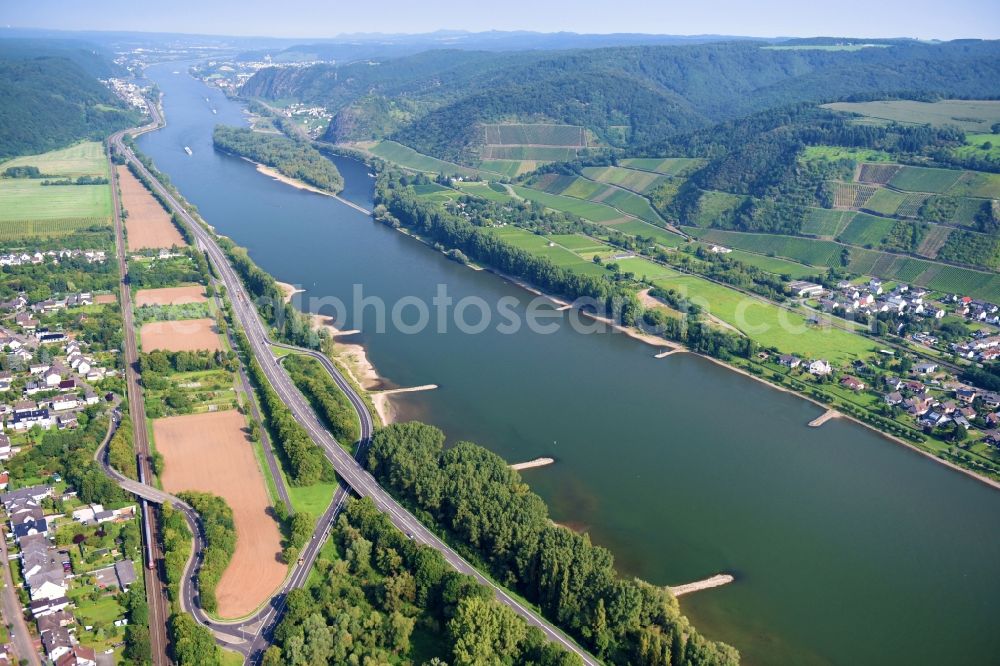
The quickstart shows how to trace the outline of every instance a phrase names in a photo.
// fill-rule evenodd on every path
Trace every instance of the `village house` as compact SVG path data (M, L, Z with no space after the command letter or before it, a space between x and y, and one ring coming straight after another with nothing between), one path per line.
M781 355L778 361L780 365L793 369L801 365L801 360L797 357L793 355Z
M28 608L34 618L44 617L53 613L56 613L63 610L69 606L70 600L65 596L50 599L46 598L40 598L29 603Z
M97 657L95 649L80 645L74 645L67 653L56 659L55 666L97 666Z
M818 376L823 376L831 374L833 370L829 363L826 361L821 359L813 361L809 364L808 369L809 373Z
M840 384L849 389L856 391L862 391L865 387L865 383L853 376L846 376L841 379Z
M897 391L892 391L894 392L889 393L884 396L884 401L887 405L894 406L900 405L904 399L901 393Z
M41 642L49 659L56 663L62 657L70 652L74 645L73 638L68 629L64 627L57 627L49 630L41 635Z

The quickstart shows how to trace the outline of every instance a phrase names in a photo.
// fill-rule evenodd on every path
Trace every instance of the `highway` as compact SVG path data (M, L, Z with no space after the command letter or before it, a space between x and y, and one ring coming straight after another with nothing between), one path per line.
M395 526L417 542L435 548L453 568L476 579L493 590L498 600L512 609L530 625L537 627L551 640L579 656L584 664L595 665L599 662L560 631L483 575L422 524L391 496L355 459L336 442L280 364L273 352L267 327L261 320L250 296L213 235L191 216L171 192L154 177L123 142L120 133L110 139L116 149L141 172L182 219L206 254L226 288L236 317L246 334L255 357L259 362L268 381L299 422L329 458L341 479L357 494L371 499L380 511L386 514ZM357 412L361 424L359 450L363 451L374 430L374 424L366 404L336 366L323 353L292 347L297 351L309 354L321 362ZM241 625L252 623L258 628L247 647L233 645L248 655L248 663L257 663L262 657L270 629L280 614L285 595L279 593L267 607ZM302 553L304 564L296 567L283 589L302 584L308 575L306 563L315 557L345 496L341 489L336 495L330 507L321 519L312 539ZM191 609L203 623L196 604L192 603ZM211 625L218 632L221 626L213 621ZM237 629L237 625L227 624L227 630ZM234 635L243 636L243 629L239 628ZM185 577L186 588L190 577Z

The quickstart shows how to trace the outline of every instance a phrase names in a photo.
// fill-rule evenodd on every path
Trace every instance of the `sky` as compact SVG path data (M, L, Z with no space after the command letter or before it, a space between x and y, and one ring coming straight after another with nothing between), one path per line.
M913 37L923 39L1000 38L1000 0L985 0L834 0L826 7L812 0L507 0L503 2L420 0L269 0L160 0L0 0L0 26L47 28L65 30L112 30L306 38L327 38L354 32L417 33L445 29L478 31L501 30L566 31L584 33L636 32L681 35L717 34L762 37L789 36Z

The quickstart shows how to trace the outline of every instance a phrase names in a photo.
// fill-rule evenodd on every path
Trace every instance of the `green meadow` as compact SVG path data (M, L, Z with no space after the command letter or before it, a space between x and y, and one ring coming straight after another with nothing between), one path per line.
M863 357L874 350L874 345L863 337L837 328L816 326L799 313L786 310L770 302L743 294L734 290L698 277L685 275L657 279L653 281L656 286L677 290L712 316L739 330L762 346L775 347L785 353L792 353L807 358L820 358L840 363Z

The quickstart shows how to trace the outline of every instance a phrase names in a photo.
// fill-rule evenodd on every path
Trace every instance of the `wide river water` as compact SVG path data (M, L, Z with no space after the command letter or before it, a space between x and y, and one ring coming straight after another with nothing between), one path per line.
M659 584L681 584L727 570L737 575L735 584L683 597L681 607L703 634L735 644L752 664L997 664L1000 656L1000 493L847 421L834 420L817 429L805 426L821 409L688 353L655 360L652 348L619 334L583 335L562 324L554 333L466 334L449 325L447 333L378 332L372 307L359 321L348 319L381 375L395 385L439 384L439 390L404 395L396 403L403 418L419 418L443 428L451 441L469 438L514 461L552 454L557 464L523 473L526 481L549 502L554 520L582 530L614 553L620 571ZM164 64L146 71L163 91L167 128L141 137L139 145L217 230L250 249L251 256L277 279L305 287L304 297L336 296L351 306L354 284L391 304L408 295L429 301L443 284L454 299L477 295L492 304L509 295L526 304L531 295L489 273L473 271L327 197L300 191L260 175L250 163L214 152L210 134L215 123L246 125L241 106L187 75L185 65ZM373 182L363 164L338 158L347 186L343 196L369 207Z

